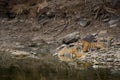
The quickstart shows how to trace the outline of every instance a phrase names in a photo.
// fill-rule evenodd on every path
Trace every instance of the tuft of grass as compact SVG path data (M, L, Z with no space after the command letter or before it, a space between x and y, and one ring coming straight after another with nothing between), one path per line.
M18 15L25 14L30 16L28 17L36 17L39 12L40 14L40 11L44 8L48 6L48 4L46 0L28 0L30 1L26 0L22 0L20 1L16 1L16 3L13 3L12 0L10 4L9 2L9 9L10 13L14 13L14 14Z

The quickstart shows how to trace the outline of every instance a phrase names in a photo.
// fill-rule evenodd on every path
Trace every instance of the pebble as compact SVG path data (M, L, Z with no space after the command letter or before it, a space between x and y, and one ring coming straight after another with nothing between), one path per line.
M114 61L113 58L107 58L107 62L113 62Z
M81 19L79 22L80 26L85 27L89 25L90 23L90 21L86 19Z

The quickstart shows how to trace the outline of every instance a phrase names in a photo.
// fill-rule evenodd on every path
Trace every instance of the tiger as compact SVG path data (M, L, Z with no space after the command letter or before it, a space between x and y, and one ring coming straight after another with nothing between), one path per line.
M82 52L87 52L93 49L94 48L105 49L106 47L104 43L100 41L92 42L90 42L83 40L82 43L83 48L82 46Z
M86 53L84 52L88 52L95 48L105 49L106 46L105 45L98 37L98 34L88 34L90 35L86 35L85 37L78 41L78 45L81 46L82 46L82 48L81 52Z
M94 48L106 49L104 48L106 47L102 41L96 39L96 37L95 39L93 35L90 35L86 37L81 40L81 39L74 43L72 43L68 45L65 45L58 48L56 53L53 55L57 55L60 60L63 61L71 61L75 59L78 59L85 56L87 53L85 53L93 49ZM67 54L73 55L73 57L71 58L65 57L66 53ZM79 51L80 48L81 51ZM72 48L71 45L72 44Z
M66 46L61 49L56 52L58 53L56 53L59 59L59 60L64 61L72 61L81 57L85 55L85 54L80 53L77 46L70 47ZM71 56L73 57L65 57L65 55L67 55L68 54Z

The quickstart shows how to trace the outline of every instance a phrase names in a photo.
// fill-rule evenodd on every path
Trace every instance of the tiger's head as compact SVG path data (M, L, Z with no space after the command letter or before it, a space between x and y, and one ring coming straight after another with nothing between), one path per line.
M104 42L98 41L96 42L95 43L95 47L98 48L102 49L106 49L106 46Z

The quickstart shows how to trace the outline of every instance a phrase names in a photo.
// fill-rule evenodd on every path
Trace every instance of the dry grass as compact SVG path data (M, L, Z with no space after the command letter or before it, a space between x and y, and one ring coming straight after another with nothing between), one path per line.
M26 14L30 16L28 17L36 17L39 12L40 14L40 10L48 6L48 4L46 0L28 0L30 1L26 0L20 0L22 1L18 0L18 2L14 3L13 2L9 3L9 8L11 13L13 13L17 15Z

